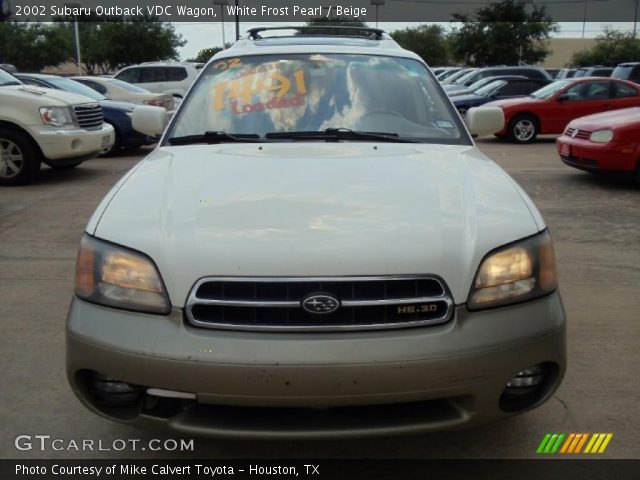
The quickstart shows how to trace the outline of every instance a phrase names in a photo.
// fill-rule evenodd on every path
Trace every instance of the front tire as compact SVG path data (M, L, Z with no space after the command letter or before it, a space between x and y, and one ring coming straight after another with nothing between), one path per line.
M41 163L41 153L28 136L22 132L8 128L0 128L0 185L22 185L30 182L35 178L39 171Z
M513 118L509 124L508 133L510 139L516 143L525 144L533 142L536 138L539 132L539 122L537 118L532 115L526 114L521 114Z

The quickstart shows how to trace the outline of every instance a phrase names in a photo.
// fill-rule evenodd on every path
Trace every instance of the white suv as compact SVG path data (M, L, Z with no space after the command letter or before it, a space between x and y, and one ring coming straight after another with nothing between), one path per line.
M67 322L67 373L74 392L94 412L117 421L169 427L186 434L309 437L416 432L475 425L526 411L548 400L565 372L565 316L558 288L550 234L531 200L503 170L482 154L438 82L420 56L399 47L386 33L376 29L348 30L350 36L319 34L301 26L297 35L263 38L259 29L210 61L169 125L158 147L111 190L87 225L78 254L76 286ZM467 118L471 132L490 134L505 121L500 108L470 109ZM144 106L133 111L134 126L150 135L164 131L167 111Z
M198 68L199 64L186 62L182 63L172 62L152 62L124 68L114 75L116 79L140 86L154 93L169 94L178 99L184 98L186 93L197 77L200 71Z
M63 91L26 85L0 68L0 185L14 185L27 183L35 178L43 162L55 169L69 169L110 149L115 140L114 130L112 126L103 122L103 113L100 104L87 97Z

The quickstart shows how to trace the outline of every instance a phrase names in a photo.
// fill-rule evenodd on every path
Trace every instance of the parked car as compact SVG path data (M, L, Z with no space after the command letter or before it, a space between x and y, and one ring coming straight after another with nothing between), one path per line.
M442 82L448 78L449 77L457 73L465 68L466 67L448 67L445 71L440 73L437 75L437 79Z
M578 68L575 73L573 78L592 77L610 77L614 69L611 67L595 66L593 67L586 67Z
M553 80L546 71L541 67L521 66L502 66L500 67L491 67L478 69L458 79L451 84L443 87L448 94L458 90L463 90L475 82L483 78L502 75L513 75L524 76L528 78L543 80L549 82Z
M153 93L145 89L113 78L109 78L88 76L73 76L72 79L81 83L95 90L110 100L128 102L143 105L158 106L163 107L167 110L174 110L174 104L173 97L169 95Z
M487 77L479 80L464 89L452 91L447 93L449 97L455 97L461 95L466 95L474 93L477 90L497 80L524 79L528 77L512 75L506 75L508 76L503 76Z
M80 244L75 291L67 321L67 375L74 392L91 411L117 421L175 428L184 434L320 437L428 431L479 424L532 409L551 397L565 372L565 315L557 286L552 243L543 219L523 190L476 147L467 129L422 59L378 29L365 29L367 37L304 35L261 37L259 27L234 46L212 57L165 131L166 112L137 107L132 118L151 134L165 132L160 145L109 193L88 224ZM501 109L471 109L466 122L473 133L492 132L503 120ZM239 80L253 83L256 88L238 91Z
M62 91L41 88L25 85L15 77L0 68L0 152L0 185L15 185L28 183L37 176L42 162L56 169L70 169L106 150L110 149L114 141L114 132L111 126L103 122L102 110L99 104L86 97Z
M461 68L461 69L449 76L443 79L440 79L440 83L442 83L442 85L448 85L452 84L458 80L459 79L473 71L478 70L475 68Z
M637 84L640 84L640 62L629 62L618 65L614 70L611 75L612 78L616 78L631 81Z
M52 75L36 74L15 74L25 84L61 90L85 96L100 103L104 116L104 121L113 127L115 138L111 149L104 153L108 155L113 155L124 149L133 149L145 145L154 144L156 140L135 130L132 125L131 116L136 104L112 101L89 87L71 79Z
M574 77L576 73L576 69L572 68L562 68L557 74L555 78L555 80L560 80L564 79L573 78Z
M464 117L470 108L480 106L492 101L497 100L522 97L527 96L551 82L543 80L523 78L509 79L504 79L496 80L470 94L466 95L455 96L451 99L460 115Z
M549 75L551 79L556 79L557 76L561 69L557 68L545 68L546 71Z
M571 120L591 114L634 106L640 106L640 87L630 82L622 80L589 77L557 81L531 94L530 98L522 98L492 102L485 105L499 107L505 112L505 127L495 134L499 137L507 136L517 143L529 143L535 140L538 134L561 134Z
M182 99L199 74L200 70L197 64L186 62L181 63L171 62L150 62L134 66L130 66L123 69L116 73L113 78L142 87L152 92L171 95L178 101Z
M563 135L557 139L557 149L563 162L567 165L593 173L612 172L624 174L634 178L636 182L640 185L640 107L632 107L578 118L569 123Z

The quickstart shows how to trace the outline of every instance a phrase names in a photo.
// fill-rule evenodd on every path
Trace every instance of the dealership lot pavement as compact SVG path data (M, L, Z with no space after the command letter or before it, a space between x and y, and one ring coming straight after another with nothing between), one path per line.
M0 337L0 458L88 458L145 457L162 458L215 457L224 458L319 457L532 458L538 444L546 432L610 432L615 434L604 456L611 458L640 458L640 415L640 383L637 378L640 350L640 189L628 182L598 179L563 165L557 157L552 139L543 139L530 146L517 146L488 138L479 141L480 148L508 171L526 190L542 212L555 238L562 292L569 321L568 343L569 369L563 385L549 403L530 413L478 429L421 436L359 440L310 442L272 442L195 440L195 452L105 451L17 451L13 440L19 434L42 434L66 440L102 439L102 448L108 448L114 439L177 438L169 432L145 432L106 421L86 411L69 390L64 373L64 320L72 289L75 252L82 229L103 195L142 156L92 160L73 171L61 172L45 168L35 185L0 189L0 320L4 331Z

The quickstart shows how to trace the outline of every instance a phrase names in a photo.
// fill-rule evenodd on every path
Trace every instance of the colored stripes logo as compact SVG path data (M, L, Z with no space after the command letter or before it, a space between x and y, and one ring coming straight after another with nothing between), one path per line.
M568 434L560 433L547 433L539 445L536 452L538 454L577 454L581 453L590 454L602 454L607 447L613 436L613 433L572 433Z

